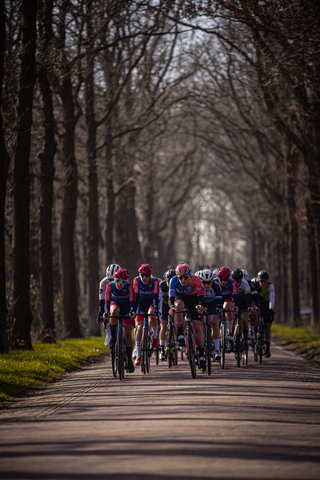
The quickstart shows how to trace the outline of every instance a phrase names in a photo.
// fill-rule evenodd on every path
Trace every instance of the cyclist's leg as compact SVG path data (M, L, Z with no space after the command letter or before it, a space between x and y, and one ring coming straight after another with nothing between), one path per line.
M149 326L152 330L154 339L153 340L153 347L156 348L158 347L159 343L158 336L159 330L158 319L156 315L153 315L149 317ZM152 306L150 306L148 310L149 315L154 313L154 307Z
M221 357L220 350L220 335L219 320L218 316L215 314L210 316L209 320L211 327L213 343L214 343L214 356L219 358Z
M168 317L166 316L162 316L160 322L160 329L159 340L161 349L160 356L160 360L165 360L165 350L166 336L168 321Z
M140 365L141 363L141 343L142 333L143 329L144 319L143 315L139 312L135 319L135 326L136 324L135 333L135 343L136 355L135 365Z
M111 338L111 346L114 346L116 343L117 328L118 320L117 318L110 318ZM111 303L110 310L110 315L111 317L116 316L120 314L120 309L119 305L115 303Z
M233 338L234 326L234 315L233 310L232 312L234 306L233 301L232 299L228 299L224 302L223 307L224 311L225 309L225 321L227 332L227 336L229 339Z
M185 351L185 343L184 330L183 328L185 319L184 318L184 313L176 313L174 316L174 322L175 326L177 329L177 337L180 349L182 349L182 351ZM175 298L175 309L177 312L181 312L185 308L185 304L183 300L179 298Z
M266 312L262 312L264 320L265 337L266 343L266 357L270 358L271 356L270 348L271 340L271 328L273 319L270 311Z
M249 327L248 316L248 312L241 312L241 326L243 333L245 345L247 348L248 344L248 331Z

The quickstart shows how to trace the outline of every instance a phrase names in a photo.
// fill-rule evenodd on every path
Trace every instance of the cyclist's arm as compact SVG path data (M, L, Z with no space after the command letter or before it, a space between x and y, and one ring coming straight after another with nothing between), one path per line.
M153 302L154 310L157 311L159 310L159 282L158 278L156 278L154 279L153 292Z
M110 312L111 299L112 289L111 284L108 284L105 295L105 312L108 313Z
M272 310L274 309L275 299L275 291L274 286L275 285L271 284L269 286L269 309Z

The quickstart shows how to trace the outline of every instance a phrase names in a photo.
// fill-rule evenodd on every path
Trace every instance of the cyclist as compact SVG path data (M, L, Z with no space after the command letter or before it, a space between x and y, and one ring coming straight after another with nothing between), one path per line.
M261 314L264 320L264 324L266 344L266 357L269 358L271 357L270 347L271 339L271 327L274 317L275 291L273 283L268 282L269 278L269 273L265 270L259 270L257 277L258 281L256 284L257 290L259 294L259 306Z
M205 269L200 271L198 275L201 280L204 292L204 306L208 311L210 315L209 320L210 326L211 324L212 337L214 345L213 358L218 361L221 357L220 348L220 338L219 319L217 315L217 305L221 303L222 299L221 294L221 288L219 284L213 280L214 278L213 272L209 269Z
M135 277L133 284L136 297L136 312L137 314L136 319L135 340L136 356L135 365L141 365L141 342L144 320L143 313L146 312L153 315L149 317L149 326L152 328L154 337L153 342L153 348L157 348L159 344L158 333L158 317L157 319L159 296L159 278L152 276L152 267L148 264L142 264L138 269L139 276Z
M235 268L231 273L232 278L236 281L238 290L238 304L239 312L241 323L241 327L243 331L244 336L244 340L246 347L248 344L248 327L249 329L248 321L249 309L252 303L251 293L251 289L249 285L248 281L243 278L243 270L239 268Z
M237 283L231 278L231 273L228 268L223 266L219 268L217 276L214 280L218 282L221 288L222 292L223 309L225 310L226 325L227 331L227 341L229 342L233 340L234 322L234 313L238 313L238 292ZM230 342L226 348L230 349Z
M118 268L114 274L114 281L108 284L106 291L105 302L105 306L106 318L116 316L120 314L129 316L123 322L124 339L126 347L126 351L128 358L128 369L129 373L134 372L134 366L132 360L132 349L133 343L132 338L133 318L135 315L135 310L136 306L134 290L132 284L128 281L129 277L129 274L127 270L123 268ZM116 342L117 324L117 318L109 318L111 330L111 348L114 348Z
M190 315L192 320L194 333L197 345L199 349L199 356L200 368L206 368L206 361L204 355L204 338L202 328L202 320L201 315L204 311L204 293L200 278L195 275L191 275L191 269L189 265L185 263L180 263L175 270L176 275L170 280L169 291L169 314L174 316L174 322L177 329L177 334L179 346L185 352L185 340L183 332L184 313L175 313L176 311L181 312L186 307L191 309Z
M97 319L97 323L101 324L103 320L103 316L105 311L105 294L106 288L109 283L114 280L114 274L116 270L121 267L117 264L110 264L106 270L106 275L101 281L99 287L99 310ZM109 321L106 325L105 332L106 330L105 346L109 346L109 338L111 338L110 323L109 325Z
M249 340L253 340L255 337L255 326L257 322L257 311L259 303L259 299L258 292L255 285L252 280L249 279L249 276L246 270L242 269L243 273L243 277L248 283L250 287L251 291L251 299L252 301L251 306L248 310L250 315L250 320L248 336Z
M165 279L160 282L159 308L159 310L161 313L159 340L161 349L160 354L160 360L165 361L165 350L166 334L168 322L169 306L168 302L169 286L170 281L175 275L175 270L171 268L164 274Z

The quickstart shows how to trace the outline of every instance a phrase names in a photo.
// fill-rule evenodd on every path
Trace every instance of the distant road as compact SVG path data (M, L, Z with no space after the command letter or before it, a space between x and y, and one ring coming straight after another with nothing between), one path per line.
M149 376L136 371L121 382L111 376L110 359L94 364L66 376L61 380L38 391L29 397L15 402L10 410L0 410L0 479L101 480L110 479L151 480L232 479L291 480L320 479L320 369L309 365L306 361L273 345L271 358L260 365L254 363L251 352L248 366L237 368L233 354L226 355L226 369L221 371L218 364L214 364L212 377L199 371L196 380L192 379L186 359L179 366L169 370L166 363L156 366L153 358Z

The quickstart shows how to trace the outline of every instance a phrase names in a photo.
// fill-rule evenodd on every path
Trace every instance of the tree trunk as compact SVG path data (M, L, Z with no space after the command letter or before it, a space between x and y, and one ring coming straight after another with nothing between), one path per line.
M86 146L87 154L88 201L87 204L87 247L86 284L87 306L89 335L94 335L98 336L102 333L100 327L96 321L98 306L99 276L98 250L99 244L98 196L98 183L96 157L96 133L97 129L96 125L94 109L94 59L91 42L93 38L93 32L91 20L91 13L92 1L87 1L87 13L86 17L88 41L87 56L87 74L85 88L86 118L87 136Z
M38 70L38 77L42 98L42 109L44 130L43 139L43 149L38 155L41 165L40 188L40 285L41 307L42 329L42 342L47 343L55 343L55 333L53 286L52 233L53 186L54 174L54 158L56 151L56 142L54 136L54 119L52 95L46 64L46 57L49 53L49 44L53 34L51 27L52 23L52 15L53 1L45 1L40 12L40 26L41 36L39 54L40 62L40 66Z
M77 301L77 274L76 270L74 242L78 187L78 175L75 154L75 122L73 98L72 86L70 76L65 76L60 94L62 101L64 113L63 152L62 204L61 220L60 227L60 246L61 268L62 292L63 314L63 320L67 337L80 337L80 330Z
M106 171L106 188L105 211L105 216L104 237L105 241L104 260L105 269L110 264L119 261L115 259L114 242L115 214L115 195L113 181L113 159L111 137L111 126L108 121L106 128L106 155L105 159Z
M5 27L4 2L1 2L0 9L0 353L5 353L8 349L7 324L6 290L5 250L5 230L4 226L5 222L5 212L6 184L10 159L5 146L2 116L2 89L4 74L4 62L5 40Z
M293 325L296 327L300 325L300 301L299 297L300 293L300 288L298 280L299 276L299 233L296 212L296 206L295 195L297 184L296 176L299 156L297 151L293 146L286 159L287 198L286 206L288 227L288 269L289 297L290 311L292 315Z
M12 297L13 339L13 347L32 349L30 332L32 321L32 314L30 308L30 269L29 246L30 194L29 185L30 181L29 170L29 161L31 137L33 96L36 74L35 51L36 45L36 28L37 0L22 0L20 4L21 20L21 41L18 96L17 105L16 139L15 143L12 168L13 178L13 220L12 243L12 266L13 274Z

